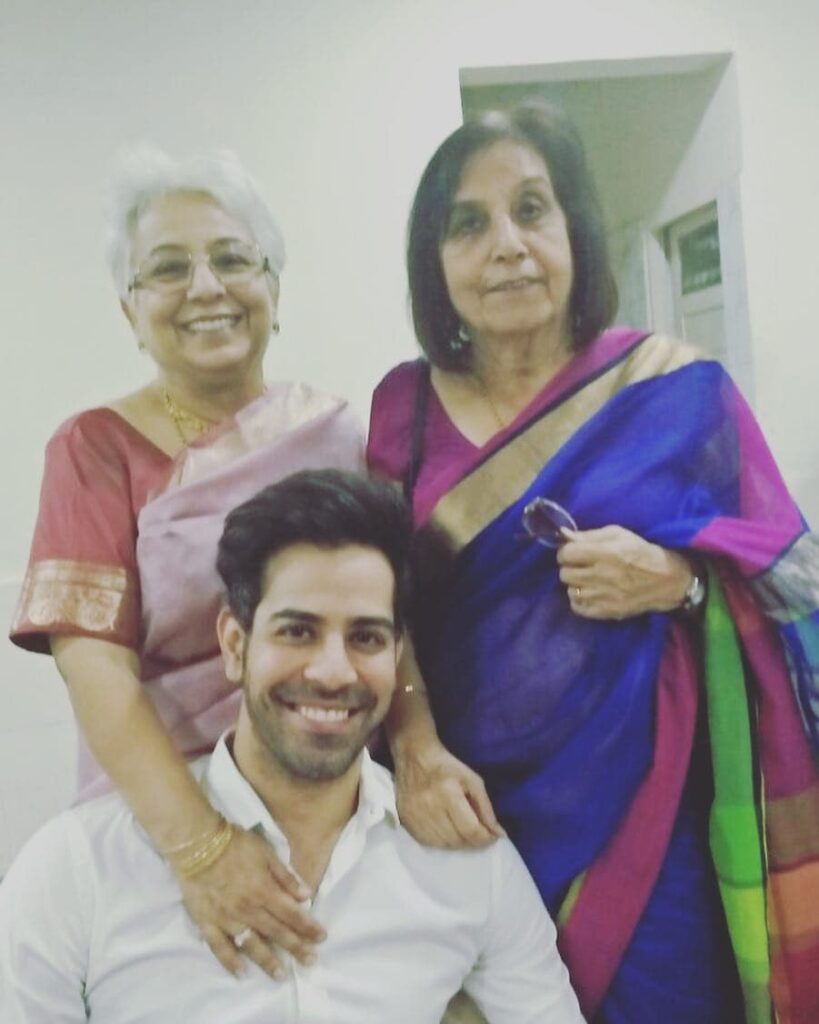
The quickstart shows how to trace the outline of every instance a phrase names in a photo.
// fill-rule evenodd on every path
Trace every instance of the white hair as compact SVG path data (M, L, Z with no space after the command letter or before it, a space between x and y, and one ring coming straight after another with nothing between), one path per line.
M285 263L285 245L280 231L257 187L234 154L227 150L176 161L164 152L149 145L142 144L122 151L116 168L108 211L106 256L120 296L126 297L131 273L131 248L135 230L140 218L153 200L170 194L195 192L209 195L230 214L243 222L252 233L273 274L278 277Z

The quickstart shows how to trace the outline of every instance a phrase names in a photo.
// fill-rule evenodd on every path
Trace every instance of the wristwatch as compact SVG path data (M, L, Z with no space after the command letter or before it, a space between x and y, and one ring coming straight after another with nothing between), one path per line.
M698 573L694 573L690 583L686 590L683 600L680 606L680 611L687 615L691 615L697 612L705 600L706 594L706 584L705 577Z

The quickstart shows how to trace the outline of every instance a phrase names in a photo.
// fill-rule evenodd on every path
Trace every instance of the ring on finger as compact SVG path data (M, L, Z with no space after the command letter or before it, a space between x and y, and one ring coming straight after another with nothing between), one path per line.
M573 587L573 592L576 602L580 603L582 596L582 590L580 586Z
M237 949L241 949L244 945L254 934L254 930L250 927L246 927L233 937L233 944Z

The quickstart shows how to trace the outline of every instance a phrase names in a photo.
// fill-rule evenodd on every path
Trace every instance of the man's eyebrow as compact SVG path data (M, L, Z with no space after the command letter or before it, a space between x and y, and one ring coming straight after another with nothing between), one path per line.
M278 610L271 615L269 621L283 620L303 622L310 624L314 624L322 622L322 617L300 609L286 608ZM391 631L395 631L395 624L392 618L385 616L358 616L352 620L352 625L357 628L366 627L374 627L383 628Z
M319 616L299 609L283 608L271 614L270 620L285 619L302 621L312 623L316 623L322 620Z
M395 631L395 623L391 618L382 616L362 616L353 619L353 625L357 627L367 626L374 627L380 627L391 631Z

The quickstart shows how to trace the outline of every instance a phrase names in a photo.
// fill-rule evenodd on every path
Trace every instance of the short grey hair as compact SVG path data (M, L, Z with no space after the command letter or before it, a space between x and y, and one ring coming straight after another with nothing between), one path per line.
M263 255L267 258L272 273L277 279L285 263L285 247L282 235L255 183L232 152L225 150L177 161L156 147L141 144L122 151L117 162L109 204L106 237L106 256L120 296L127 296L131 272L131 248L136 227L147 207L157 198L176 193L206 193L230 214L243 222L251 232Z

